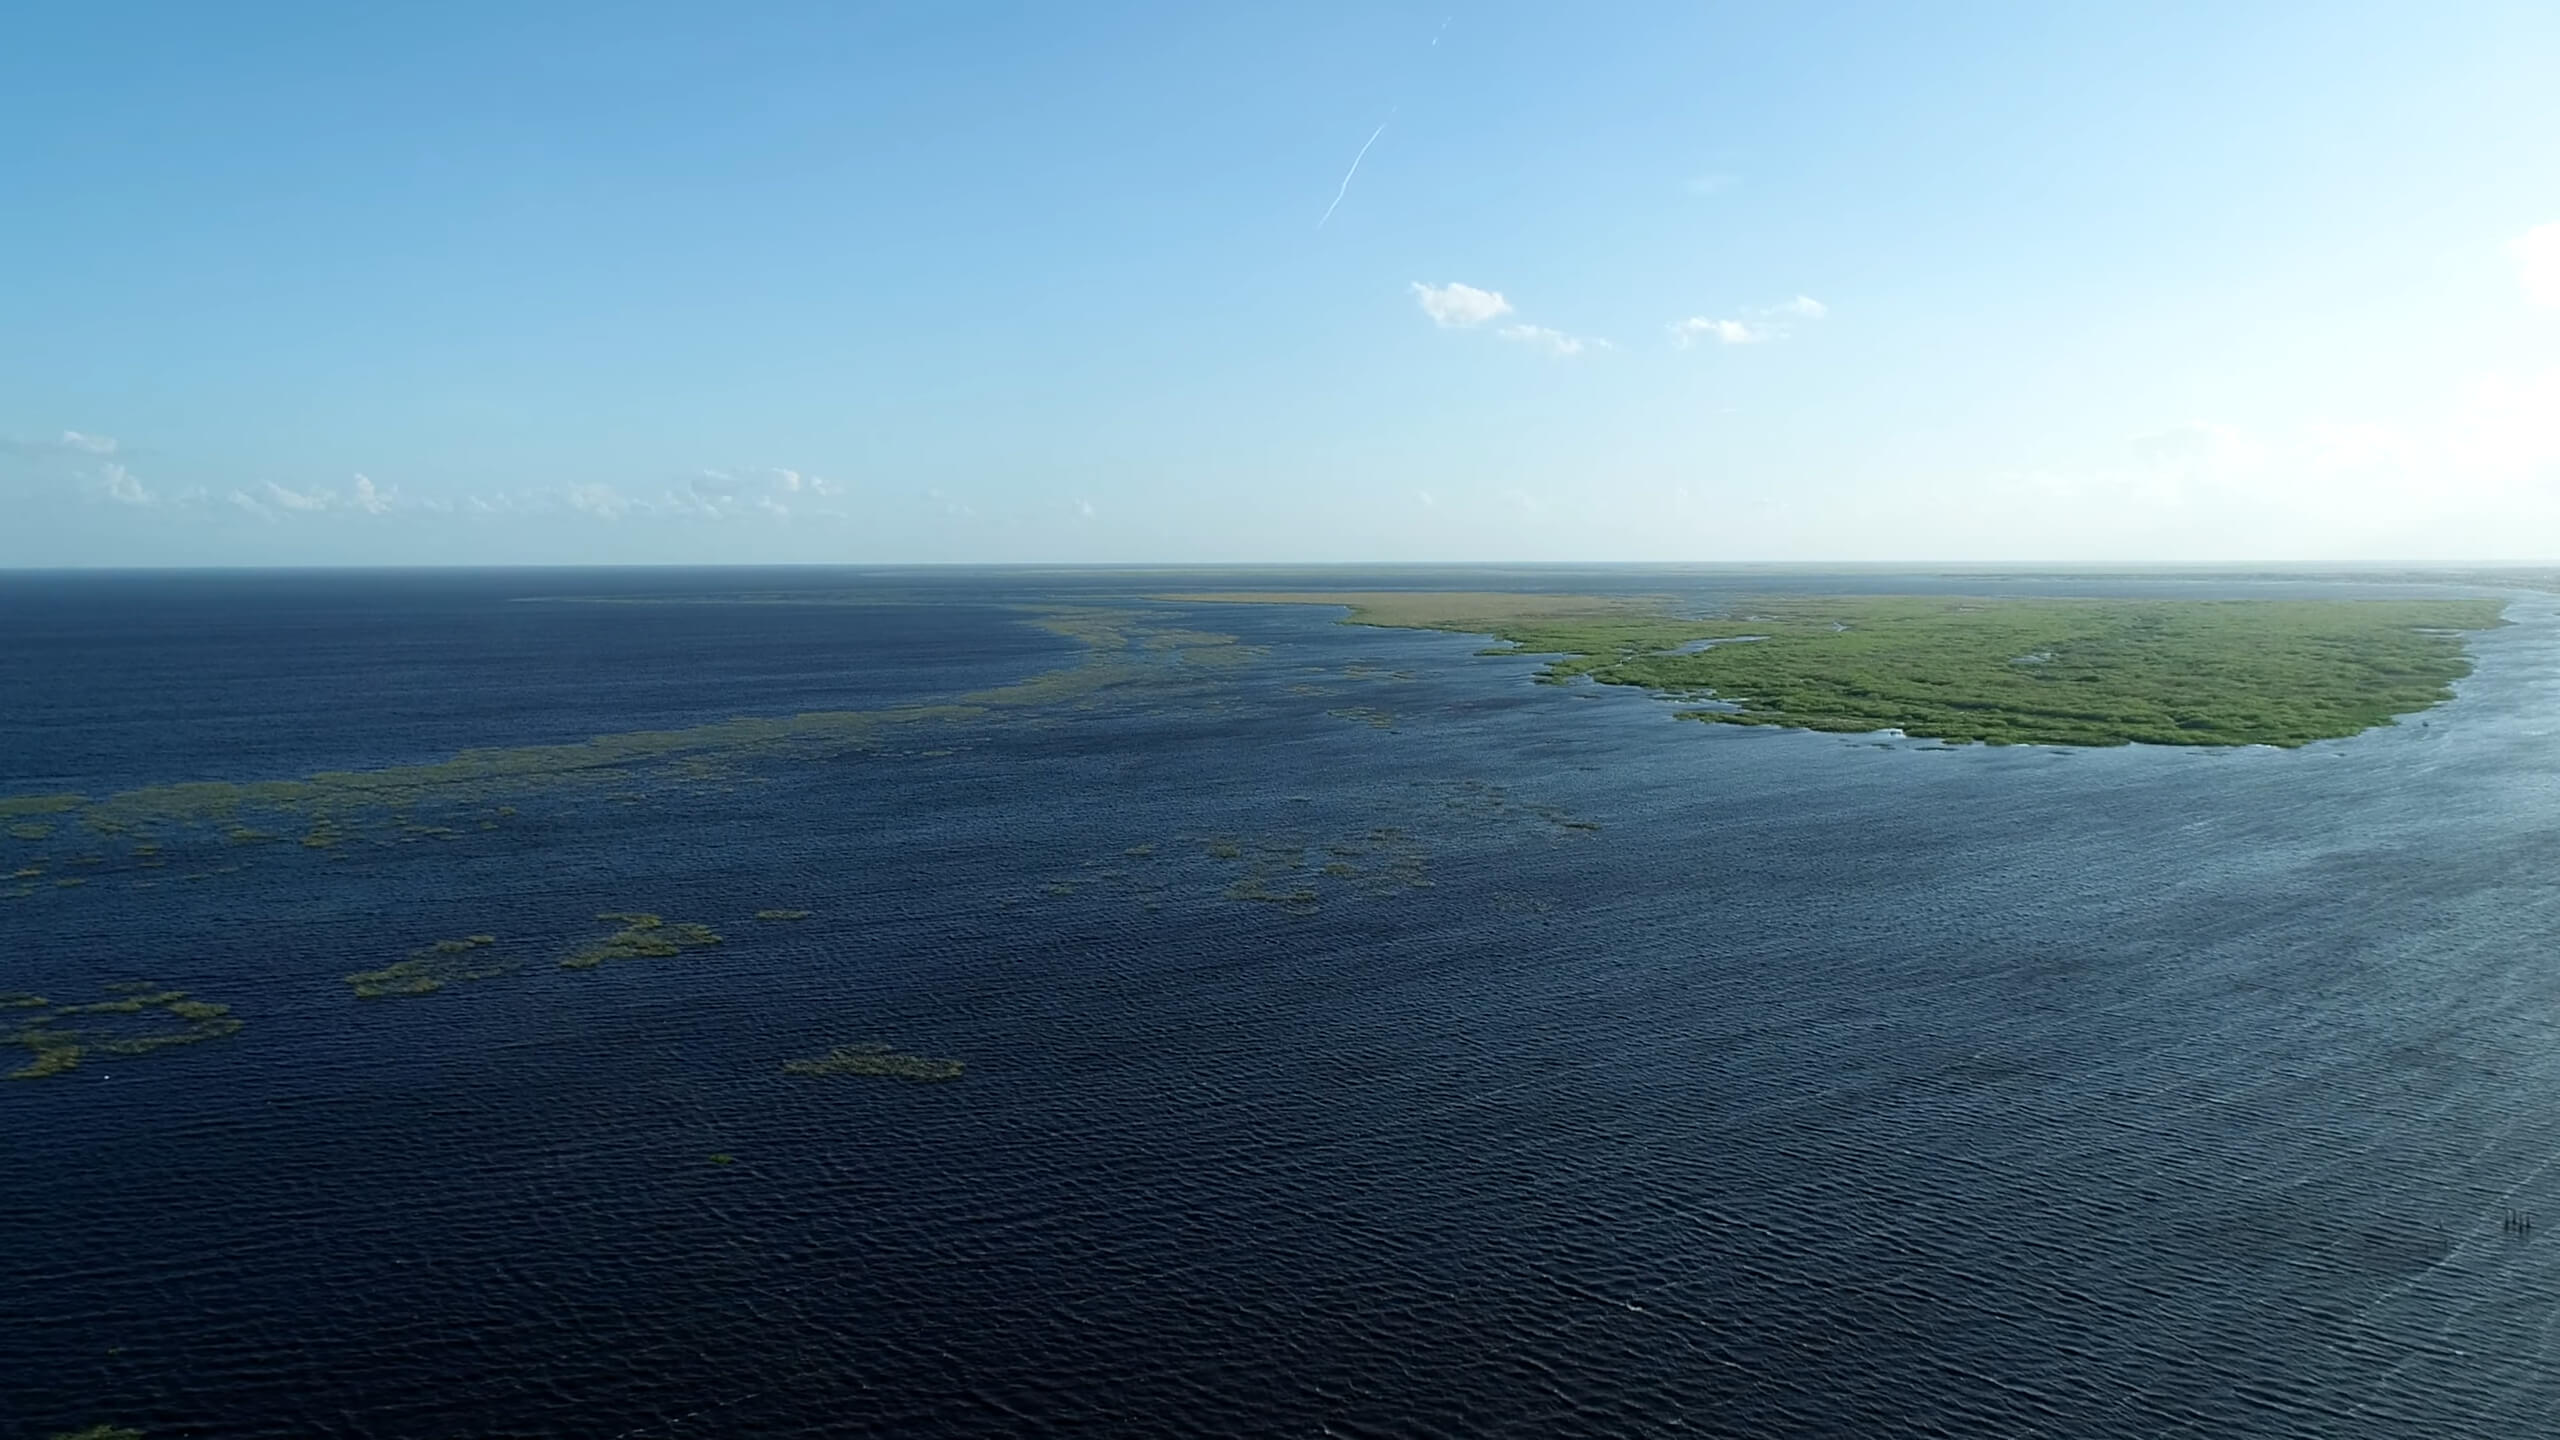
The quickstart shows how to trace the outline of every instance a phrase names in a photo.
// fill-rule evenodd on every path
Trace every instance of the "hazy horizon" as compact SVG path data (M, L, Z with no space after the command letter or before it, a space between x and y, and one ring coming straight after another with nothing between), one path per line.
M1996 5L1953 14L1874 5L1748 15L1644 0L1600 7L1331 5L1209 15L1157 6L768 6L716 17L677 5L447 6L433 17L111 3L30 13L0 64L1 179L22 202L0 242L12 287L0 359L0 566L15 568L645 564L1798 564L1931 566L2535 564L2560 546L2560 13L2547 4L2169 6L2106 14Z

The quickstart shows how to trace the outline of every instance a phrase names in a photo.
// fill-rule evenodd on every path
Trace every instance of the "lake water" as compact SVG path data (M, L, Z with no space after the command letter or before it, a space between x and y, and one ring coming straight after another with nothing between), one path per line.
M156 1436L1577 1435L2524 1436L2560 1409L2560 604L2521 596L2451 704L2397 727L2292 751L1984 749L1700 725L1636 691L1533 685L1533 659L1479 656L1480 639L1334 625L1337 611L1149 602L1198 588L1989 589L1994 582L1803 574L666 572L0 578L0 792L124 798L0 824L1 987L70 1006L146 981L232 1008L240 1032L0 1087L0 1440L116 1422ZM343 978L473 934L492 973L414 998L359 1000ZM562 969L611 911L710 926L721 945ZM782 1063L866 1043L966 1065L952 1083L785 1074ZM294 791L152 788L389 769ZM2118 593L2219 593L2213 581L2134 581Z

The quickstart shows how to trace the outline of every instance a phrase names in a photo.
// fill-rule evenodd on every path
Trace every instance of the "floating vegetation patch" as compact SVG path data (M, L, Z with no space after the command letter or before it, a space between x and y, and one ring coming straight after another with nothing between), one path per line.
M1595 832L1602 828L1599 823L1573 815L1560 807L1541 803L1514 800L1505 787L1474 779L1468 779L1441 787L1444 809L1481 818L1514 819L1542 823L1558 832Z
M746 715L679 729L623 732L567 743L464 750L443 761L252 782L186 782L138 788L98 799L70 793L0 797L0 822L31 827L68 817L96 835L119 837L148 832L156 842L193 826L242 846L264 845L286 834L316 852L366 843L456 842L497 826L527 794L568 791L594 797L637 796L641 784L725 786L768 778L741 774L746 763L886 753L902 732L932 751L952 748L936 728L1094 705L1137 689L1155 697L1215 695L1234 688L1224 673L1266 652L1229 635L1177 626L1168 615L1137 608L1065 607L1024 611L1025 623L1082 644L1086 652L1060 669L937 703L779 715ZM397 828L378 823L396 814Z
M0 798L0 819L34 815L60 814L80 809L87 801L87 796L75 793L54 793Z
M1245 840L1210 836L1202 842L1204 852L1212 859L1242 862L1243 870L1224 890L1228 899L1274 905L1301 912L1315 908L1327 889L1345 889L1372 897L1429 887L1427 849L1400 827L1379 827L1356 835L1342 836L1318 844L1299 834L1285 834Z
M708 1162L716 1166L726 1166L733 1165L737 1159L734 1155L723 1152L715 1152L708 1156Z
M9 826L8 833L15 839L33 842L45 840L54 833L54 826L48 823L36 822L23 822Z
M1364 706L1349 706L1330 709L1325 712L1328 716L1365 724L1377 729L1390 729L1395 726L1397 718L1394 713Z
M754 918L759 921L772 922L781 922L796 921L808 918L813 912L805 909L771 908L755 911Z
M145 1440L144 1432L126 1427L106 1424L100 1424L75 1432L59 1432L50 1440Z
M402 998L433 994L451 984L495 977L519 968L516 963L481 954L497 944L495 936L480 934L454 939L439 940L410 954L408 958L380 969L353 973L343 977L358 999Z
M40 996L12 996L8 1007L20 1017L20 1028L5 1037L5 1043L30 1051L29 1063L6 1074L9 1079L39 1079L72 1071L89 1057L132 1057L236 1034L243 1026L224 1005L191 999L184 991L155 989L145 985L110 986L117 998L72 1005L52 1005Z
M927 1057L896 1050L884 1044L865 1043L834 1048L822 1058L786 1060L781 1067L785 1074L808 1077L867 1076L928 1083L958 1080L965 1069L962 1061Z
M722 944L722 937L700 924L685 922L669 924L658 915L641 912L602 912L596 919L621 927L608 936L580 948L559 963L563 969L591 969L608 961L675 956L685 950Z

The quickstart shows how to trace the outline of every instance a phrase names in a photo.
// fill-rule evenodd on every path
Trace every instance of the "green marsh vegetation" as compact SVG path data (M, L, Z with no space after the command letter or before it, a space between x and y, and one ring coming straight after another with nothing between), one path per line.
M185 991L155 988L143 983L107 987L116 998L59 1006L36 996L11 996L8 1007L17 1016L19 1027L0 1041L30 1051L28 1064L7 1072L6 1079L40 1079L69 1072L91 1057L134 1057L236 1034L243 1026L224 1005L192 999Z
M1955 742L2063 744L2296 745L2358 733L2444 701L2470 668L2462 633L2501 624L2497 599L2175 600L2060 597L1784 596L1754 599L1721 616L1683 617L1661 599L1481 593L1237 592L1168 597L1185 601L1348 605L1347 623L1487 634L1507 643L1495 653L1554 655L1539 679L1639 686L1675 699L1717 703L1681 714L1706 722L1852 732L1888 730Z
M1535 821L1558 832L1595 832L1603 827L1550 804L1514 800L1506 787L1471 778L1449 783L1415 782L1439 790L1445 810L1480 818Z
M922 1083L948 1082L961 1078L965 1068L962 1061L927 1057L895 1050L885 1044L863 1043L836 1047L818 1058L787 1060L780 1066L785 1074L804 1077L866 1076Z
M757 921L768 922L783 922L796 921L808 918L814 912L804 909L770 908L756 911L753 916Z
M699 923L684 922L669 924L658 915L642 912L602 912L595 918L620 927L601 939L581 947L559 963L564 969L591 969L609 961L676 956L685 950L720 945L723 938Z
M434 994L452 984L495 977L519 968L515 962L480 954L498 943L493 935L477 934L457 939L438 940L411 953L408 958L381 969L351 973L343 978L359 999L405 998Z
M1224 891L1227 899L1280 906L1295 913L1314 910L1329 892L1347 891L1376 898L1431 886L1427 848L1400 827L1380 827L1319 842L1293 832L1241 840L1225 836L1202 837L1202 851L1213 860L1241 862L1242 870Z

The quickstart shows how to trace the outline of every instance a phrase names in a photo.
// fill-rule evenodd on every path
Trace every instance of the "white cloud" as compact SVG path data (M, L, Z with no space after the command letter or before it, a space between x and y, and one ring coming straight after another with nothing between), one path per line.
M113 461L102 465L94 483L97 489L108 498L118 503L130 505L148 505L154 503L154 497L126 467Z
M566 492L567 503L575 510L608 519L618 519L633 508L633 503L609 485L598 483L571 485Z
M1775 338L1782 333L1766 327L1758 327L1739 320L1694 316L1674 323L1669 327L1675 344L1681 348L1687 348L1702 338L1710 337L1726 345L1752 344Z
M1543 346L1559 357L1579 356L1589 346L1608 348L1609 342L1572 336L1548 327L1525 324L1506 326L1497 333L1501 339Z
M396 501L394 496L378 489L373 481L361 472L354 475L351 502L353 507L366 513L378 515L388 512Z
M2560 308L2560 221L2534 227L2509 245L2508 249L2519 263L2521 281L2529 302L2537 306Z
M276 507L289 511L307 513L323 511L332 507L336 498L330 491L316 488L308 492L298 492L269 481L264 483L265 500Z
M1669 328L1675 345L1686 349L1704 339L1712 339L1723 345L1746 345L1786 339L1792 331L1784 322L1792 320L1819 321L1829 314L1828 306L1809 296L1800 294L1787 301L1753 308L1746 312L1754 318L1743 319L1694 316L1675 322Z
M59 444L63 449L101 456L115 454L119 443L112 437L88 435L78 431L66 430L62 434Z
M1500 293L1487 291L1456 282L1437 287L1414 281L1410 287L1423 311L1439 326L1453 328L1473 327L1512 312L1513 307Z
M735 470L703 469L666 495L664 508L678 514L691 513L710 518L724 518L751 510L787 517L801 501L814 497L829 497L839 493L840 487L822 477L781 466Z

